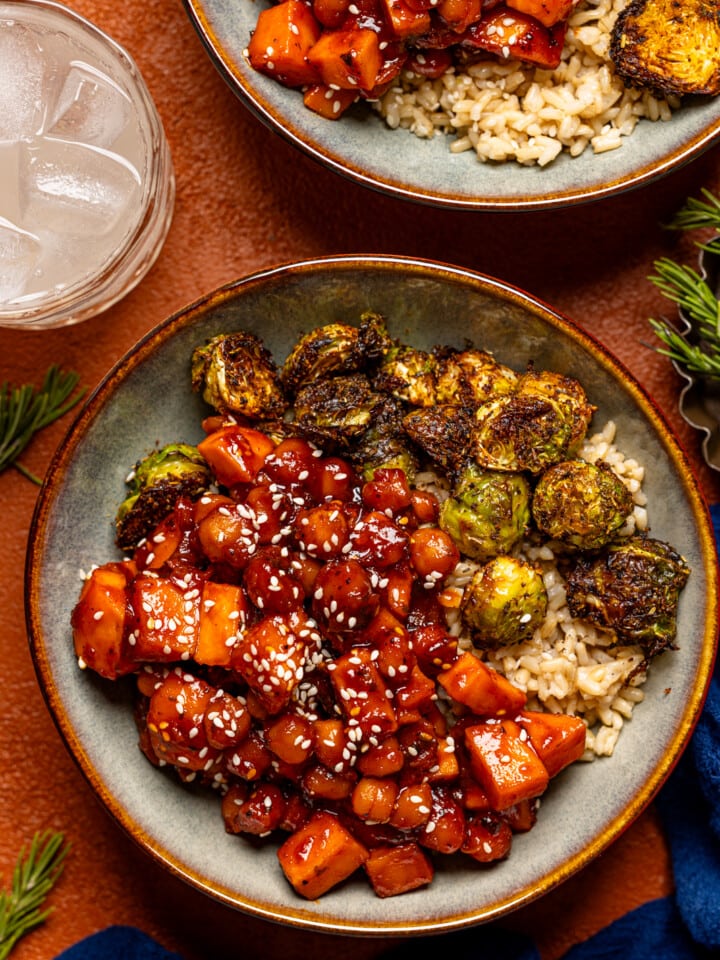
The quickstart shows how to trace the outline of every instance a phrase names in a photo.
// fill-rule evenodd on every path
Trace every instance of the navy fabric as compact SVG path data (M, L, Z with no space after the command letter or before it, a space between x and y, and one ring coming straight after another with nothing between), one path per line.
M676 889L673 895L649 902L623 916L589 939L569 949L563 960L708 960L720 957L720 669L717 664L700 721L682 758L655 800L668 839ZM540 960L540 954L531 939L503 929L501 925L490 925L450 934L407 940L387 954L387 960L412 960L421 948L451 950L454 960ZM176 954L170 953L141 931L131 927L113 926L84 940L62 953L56 960L183 960ZM720 504L710 508L717 540L720 544Z

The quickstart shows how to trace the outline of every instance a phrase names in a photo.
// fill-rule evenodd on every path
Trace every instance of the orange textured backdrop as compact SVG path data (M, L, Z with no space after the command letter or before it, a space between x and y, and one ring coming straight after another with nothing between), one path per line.
M689 193L720 188L720 155L716 148L658 183L610 201L561 210L518 215L444 211L388 198L345 180L296 151L249 114L216 73L178 0L74 0L69 4L127 47L140 66L162 116L176 167L177 195L174 221L160 259L139 287L112 310L83 324L51 332L0 330L0 381L39 383L50 362L77 371L90 389L140 336L173 312L218 285L270 265L324 254L377 252L421 256L470 267L521 287L573 318L604 342L651 391L687 449L708 499L720 501L720 476L701 463L698 435L683 423L677 412L678 380L669 364L649 347L647 317L670 313L668 304L646 279L659 255L692 257L688 240L661 227ZM64 831L73 847L62 879L52 896L53 917L17 947L16 960L48 960L83 936L115 923L135 924L190 960L212 958L241 948L246 957L287 960L341 950L348 960L369 960L380 955L392 941L307 934L232 912L166 875L118 829L95 799L61 743L38 689L27 646L23 602L23 554L38 489L13 470L0 474L0 542L5 576L0 611L0 876L7 881L20 848L39 829ZM660 822L652 807L601 857L553 893L506 918L502 925L535 936L544 960L553 959L629 909L672 890L671 868ZM28 467L41 474L69 424L67 419L40 434L24 458Z

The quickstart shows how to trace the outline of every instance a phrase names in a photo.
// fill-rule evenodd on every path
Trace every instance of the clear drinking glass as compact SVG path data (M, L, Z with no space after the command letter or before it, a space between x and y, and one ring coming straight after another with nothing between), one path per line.
M109 307L136 286L157 259L169 228L173 210L175 187L171 156L159 116L138 67L126 51L87 20L53 0L0 0L0 326L27 326L43 328L79 322Z

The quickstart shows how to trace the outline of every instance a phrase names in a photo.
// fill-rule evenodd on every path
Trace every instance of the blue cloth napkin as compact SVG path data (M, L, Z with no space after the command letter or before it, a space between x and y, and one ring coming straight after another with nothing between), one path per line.
M701 718L680 761L655 800L668 839L676 889L673 895L649 902L623 916L586 941L571 948L562 960L707 960L720 957L720 665L716 667ZM540 960L540 955L532 940L494 924L440 936L407 940L387 954L387 960L414 960L423 947L434 951L439 945L456 960ZM62 953L56 960L183 960L144 933L130 926L112 926L87 938ZM720 503L710 508L717 541L720 545Z

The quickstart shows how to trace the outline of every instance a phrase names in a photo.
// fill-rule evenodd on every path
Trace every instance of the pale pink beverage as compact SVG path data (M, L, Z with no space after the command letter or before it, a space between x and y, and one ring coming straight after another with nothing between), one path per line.
M110 306L139 282L156 259L169 228L174 198L172 163L161 123L141 75L129 55L103 33L62 5L46 0L0 0L0 325L30 324L41 327L77 322Z

